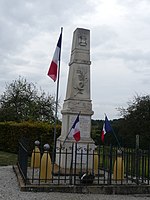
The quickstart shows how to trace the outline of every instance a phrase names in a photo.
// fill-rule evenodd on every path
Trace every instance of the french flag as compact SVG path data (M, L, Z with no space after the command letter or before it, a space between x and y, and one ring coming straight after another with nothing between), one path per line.
M107 117L108 116L105 116L105 120L103 126L103 131L102 129L101 139L103 143L104 141L105 135L107 132L111 132L112 130L110 123Z
M47 75L54 80L54 82L56 81L57 77L58 68L58 64L60 61L61 44L62 40L62 33L61 33L58 41L57 44L53 57L52 61L50 65L49 70Z
M79 122L79 113L72 127L72 134L74 138L76 141L77 143L80 139L80 135Z

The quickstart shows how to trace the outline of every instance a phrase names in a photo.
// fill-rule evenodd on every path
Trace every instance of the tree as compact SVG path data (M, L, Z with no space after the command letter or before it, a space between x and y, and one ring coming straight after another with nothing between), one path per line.
M126 109L124 108L119 108L119 110L123 118L120 130L120 134L122 134L125 142L126 144L135 145L135 138L137 134L140 135L140 143L142 148L148 148L150 141L150 95L142 96L136 95L133 100L128 103L128 107Z
M40 92L33 83L28 83L26 79L24 78L19 77L19 79L14 81L10 84L6 84L5 92L1 95L0 100L0 121L16 121L18 122L31 120L32 121L46 121L53 122L54 120L54 97L50 95L47 95L44 91L40 90Z

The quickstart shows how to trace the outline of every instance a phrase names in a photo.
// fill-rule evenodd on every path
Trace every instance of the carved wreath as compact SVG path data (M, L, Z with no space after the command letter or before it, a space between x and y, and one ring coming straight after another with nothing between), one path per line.
M77 91L76 92L74 96L76 96L78 94L83 94L84 88L87 81L87 73L82 72L84 71L78 70L77 71L77 77L76 86L73 88Z

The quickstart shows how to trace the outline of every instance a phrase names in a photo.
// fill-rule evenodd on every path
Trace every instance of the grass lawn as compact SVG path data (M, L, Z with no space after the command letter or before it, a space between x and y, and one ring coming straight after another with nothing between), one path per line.
M17 162L17 154L10 153L6 152L0 151L0 166L15 165Z

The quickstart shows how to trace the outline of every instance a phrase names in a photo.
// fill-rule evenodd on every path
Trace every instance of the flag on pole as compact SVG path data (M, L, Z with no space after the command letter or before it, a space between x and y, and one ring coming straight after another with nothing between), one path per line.
M71 131L73 136L77 143L80 139L80 135L79 122L79 113L75 121L74 122L73 127L72 125Z
M104 142L104 138L106 133L113 131L112 130L110 123L106 115L105 116L105 120L103 126L103 128L102 132L101 137L102 142Z
M79 112L74 122L67 135L63 143L63 146L66 141L69 135L72 135L76 141L77 143L80 139L80 133L79 122L79 118L80 112Z
M80 139L80 135L79 122L79 113L72 127L73 133L73 135L74 139L78 142Z
M59 39L57 43L57 44L53 57L52 61L50 65L49 70L47 75L54 80L54 82L56 81L57 77L57 73L59 69L58 68L58 63L60 60L61 45L62 37L62 32L59 37Z

